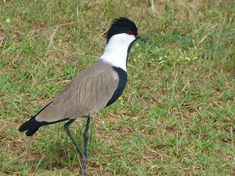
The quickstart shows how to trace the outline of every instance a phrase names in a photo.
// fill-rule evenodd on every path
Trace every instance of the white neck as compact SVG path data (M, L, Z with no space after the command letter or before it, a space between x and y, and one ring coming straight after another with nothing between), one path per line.
M121 34L117 34L111 37L105 48L105 50L103 54L100 58L101 60L110 64L113 66L121 68L126 71L126 65L128 54L128 49L131 43L136 39L134 35L131 35L123 33Z

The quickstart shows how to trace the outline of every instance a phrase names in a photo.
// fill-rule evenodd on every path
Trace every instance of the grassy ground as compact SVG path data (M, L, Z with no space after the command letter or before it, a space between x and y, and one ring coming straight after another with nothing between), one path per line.
M235 175L235 49L234 36L235 4L228 0L198 0L153 1L140 0L116 1L55 1L51 0L35 1L26 1L16 0L0 2L0 146L0 175L79 175L79 167L78 156L71 142L63 129L63 123L42 128L33 138L28 138L17 130L20 124L36 112L61 90L63 86L101 55L105 44L104 35L110 24L112 19L121 16L126 16L134 20L139 28L139 32L150 39L146 42L139 42L134 45L128 62L129 82L123 96L115 104L93 116L89 152L90 160L88 168L90 175L136 175L140 176L171 175ZM79 119L72 127L80 141L84 126L84 119Z

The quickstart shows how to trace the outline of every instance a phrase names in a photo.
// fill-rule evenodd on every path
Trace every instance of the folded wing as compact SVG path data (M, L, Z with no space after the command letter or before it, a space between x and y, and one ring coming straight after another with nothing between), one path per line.
M76 118L85 114L95 112L105 107L109 101L113 96L119 84L119 74L112 67L112 66L102 61L98 61L98 62L94 64L89 68L80 73L78 77L71 81L59 95L53 99L51 104L50 104L37 115L35 119L40 122L53 122L60 121L67 118Z

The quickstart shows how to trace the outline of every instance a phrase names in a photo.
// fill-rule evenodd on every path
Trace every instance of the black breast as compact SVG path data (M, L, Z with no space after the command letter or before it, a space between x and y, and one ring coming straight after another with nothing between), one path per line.
M106 107L112 104L113 103L120 97L124 90L127 82L127 72L122 69L117 67L113 67L113 68L118 74L119 78L119 82L118 86L115 91L112 97L108 102L106 105Z

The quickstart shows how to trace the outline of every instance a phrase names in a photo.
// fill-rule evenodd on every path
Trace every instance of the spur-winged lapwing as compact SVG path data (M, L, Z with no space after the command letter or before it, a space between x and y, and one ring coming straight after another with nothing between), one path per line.
M137 28L134 22L127 18L121 17L114 20L107 33L107 38L105 50L98 61L83 71L67 85L61 93L53 99L33 117L20 126L19 131L25 131L27 136L32 136L40 127L51 124L67 120L69 121L65 123L64 127L80 155L82 162L82 174L86 176L86 168L88 161L87 152L88 132L91 116L92 113L100 110L114 103L123 92L127 82L127 64L128 54L132 45L137 40L142 38L137 35ZM87 115L87 120L84 132L84 149L81 150L72 132L70 131L69 126L77 118L83 115Z

